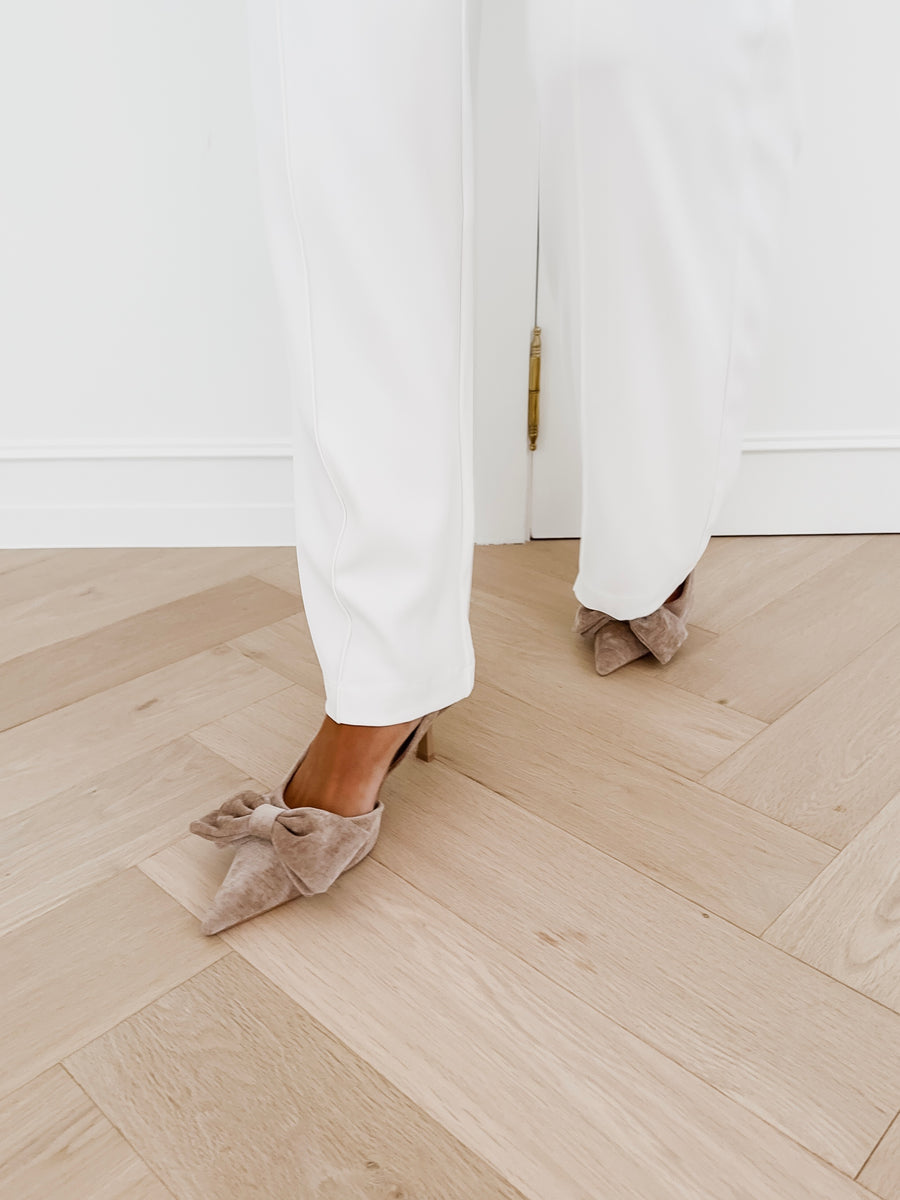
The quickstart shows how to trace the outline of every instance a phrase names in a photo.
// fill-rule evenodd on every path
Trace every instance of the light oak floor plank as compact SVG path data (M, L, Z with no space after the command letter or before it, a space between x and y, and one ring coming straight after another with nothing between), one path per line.
M18 549L0 548L0 576L7 574L27 566L32 566L55 555L58 551L48 548Z
M0 816L21 811L98 774L98 766L105 770L169 742L198 727L289 685L284 678L256 665L233 648L223 644L6 731L0 733Z
M705 777L706 785L840 849L900 790L900 753L897 746L900 727L900 625L835 674L792 709Z
M0 1195L17 1200L171 1200L171 1194L61 1066L54 1066L0 1102Z
M554 576L568 586L570 604L578 604L572 597L571 588L577 575L580 549L580 539L535 539L524 543L476 546L473 567L473 585L480 586L485 577L481 573L484 564L495 557L501 562Z
M185 834L191 818L217 807L224 797L245 787L259 789L259 782L198 744L189 735L139 755L44 800L40 805L7 816L0 851L0 934L51 909L75 893L120 872Z
M46 597L68 589L77 596L79 589L93 589L106 575L122 570L136 570L155 562L169 561L169 555L176 552L163 548L130 548L73 548L3 551L2 570L0 577L0 610L6 618L12 606L23 604L32 608L40 606Z
M590 646L567 629L546 627L540 637L511 616L508 602L485 597L486 593L473 593L472 619L478 678L508 693L525 697L536 707L567 719L572 725L593 732L598 739L619 746L694 780L700 778L761 730L763 722L668 685L663 681L675 660L656 672L652 687L641 673L626 669L606 677L597 676Z
M536 641L551 637L560 643L579 647L581 658L590 657L591 651L588 642L573 632L573 625L578 605L573 597L569 581L555 574L530 568L523 554L512 555L507 552L525 550L532 542L522 546L477 547L473 566L473 597L475 601L503 614L508 622L519 629L523 643L529 636ZM694 640L703 644L713 639L713 634L692 624L690 633Z
M789 536L713 537L696 570L696 597L691 620L702 628L721 634L747 619L821 570L838 561L867 542L871 535L817 535L805 537Z
M300 684L324 698L322 676L304 613L301 612L273 622L230 640L230 644L256 663L282 675L293 682Z
M251 576L244 576L109 624L92 632L61 641L0 664L0 729L10 728L210 648L267 623L280 620L296 611L296 598Z
M851 1175L858 1170L900 1103L900 1018L712 915L485 789L432 762L390 780L382 833L371 856L487 935L647 1042Z
M419 1200L522 1200L522 1195L239 956L233 952L65 1060L65 1065L181 1200L239 1200L250 1197L349 1200L411 1196Z
M376 1094L396 1097L392 1131L425 1130L419 1140L468 1155L475 1174L459 1177L472 1200L512 1187L528 1200L846 1200L898 1193L899 1013L860 989L889 985L894 966L891 872L900 672L897 537L714 539L698 568L699 599L688 645L666 668L647 658L604 680L594 672L590 646L571 631L578 541L476 548L472 624L478 658L476 691L438 720L436 763L410 762L386 781L384 830L372 854L323 896L296 902L209 940L198 925L231 855L188 833L188 824L238 790L272 788L314 734L323 714L322 681L301 607L295 548L4 552L0 557L0 612L58 652L80 637L111 658L114 625L134 620L115 650L142 674L110 684L105 661L70 662L46 687L92 684L96 692L0 733L0 932L6 999L0 1002L11 1103L66 1062L97 1056L96 1105L115 1129L121 1115L141 1130L141 1145L94 1135L72 1195L89 1200L136 1152L164 1164L171 1144L184 1179L219 1179L203 1146L234 1147L222 1193L261 1195L253 1147L267 1147L266 1167L296 1175L298 1156L319 1172L315 1200L447 1192L455 1177L421 1168L407 1137L403 1170L384 1154L376 1176L357 1173ZM864 973L843 980L762 937L807 905L816 942ZM193 653L205 613L188 614L197 594L237 582L248 589L247 624L224 639L232 613L221 604L216 645ZM293 1081L300 1054L317 1137L307 1158L277 1134L279 1113L297 1122L297 1101L278 1106L265 1084ZM676 672L714 652L727 664L722 690L696 696ZM53 1196L55 1164L39 1154L29 1186ZM285 595L290 612L273 620L252 597ZM169 604L182 618L153 632L150 611ZM746 695L770 705L765 720L740 711ZM829 622L838 653L820 654L815 639ZM278 1027L299 1020L298 1030L279 1058ZM802 623L801 599L817 605L812 635ZM193 1115L179 1131L172 1096ZM348 1105L343 1119L328 1106L339 1093ZM48 1128L66 1131L48 1100Z
M562 635L571 635L578 603L573 595L570 581L552 573L540 571L529 565L525 556L506 553L509 549L524 550L530 543L520 547L499 546L479 548L489 552L476 554L473 565L473 592L477 597L501 602L511 619L533 628L539 637L552 630ZM581 643L574 634L577 645Z
M294 685L195 730L191 737L248 775L260 781L266 790L275 787L312 739L322 720L323 700L299 685ZM194 804L198 811L192 815L200 816L205 810Z
M29 591L14 604L4 597L4 577L0 575L0 662L67 640L89 634L123 620L248 575L254 575L255 569L277 563L276 548L174 548L142 552L146 556L121 565L115 570L100 571L94 576L80 577L67 586L55 583L47 566L43 590Z
M297 555L295 546L272 548L272 560L265 566L253 568L252 572L255 576L296 596L301 601L301 590L299 580Z
M900 1113L887 1132L858 1176L860 1182L883 1200L900 1200Z
M369 857L320 896L278 908L221 937L354 1051L528 1197L561 1200L774 1200L813 1195L819 1200L847 1200L867 1193L747 1110L703 1082L492 941ZM216 848L195 837L168 847L142 867L198 915L210 900L224 868L208 854Z
M869 537L861 546L813 575L713 641L704 643L689 639L667 668L670 682L708 699L724 699L729 706L771 723L899 623L897 595L900 590L900 535L882 534Z
M544 637L549 632L564 636L582 646L588 644L572 632L578 606L569 581L556 574L529 566L524 555L511 555L506 551L526 549L531 543L522 546L501 546L477 548L489 553L476 553L473 566L473 593L476 598L502 605L509 618L523 626L533 628L538 637ZM714 636L693 622L690 628L695 641L708 642Z
M6 985L0 995L0 1026L4 1031L4 1049L0 1081L0 1095L8 1094L74 1050L94 1038L221 956L228 947L199 933L196 921L135 867L79 893L56 908L6 934L0 943Z
M697 589L691 624L714 633L725 632L826 566L861 546L872 535L820 535L808 536L713 537L696 569ZM549 539L530 541L521 545L476 547L474 585L489 590L494 587L503 595L509 593L503 572L511 566L551 575L565 583L570 609L577 605L570 592L577 574L580 542L576 539Z
M764 936L767 941L900 1013L900 792L857 835L773 924Z
M761 933L835 855L834 850L747 807L599 739L572 723L480 682L470 698L441 715L436 727L437 756L448 765L686 897L754 933ZM239 723L243 712L216 724Z

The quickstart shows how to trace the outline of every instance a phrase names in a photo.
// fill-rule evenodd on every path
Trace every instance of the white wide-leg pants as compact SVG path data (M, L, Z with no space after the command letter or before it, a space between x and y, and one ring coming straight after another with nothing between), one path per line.
M304 607L325 683L327 715L341 723L383 725L412 719L468 696L474 684L474 656L468 621L473 545L472 507L473 175L471 60L477 32L476 0L247 0L261 193L292 369L298 564ZM654 611L697 564L737 467L748 392L759 351L768 284L794 151L791 0L526 0L529 52L540 120L541 255L562 315L566 354L580 401L584 509L576 600L624 620Z

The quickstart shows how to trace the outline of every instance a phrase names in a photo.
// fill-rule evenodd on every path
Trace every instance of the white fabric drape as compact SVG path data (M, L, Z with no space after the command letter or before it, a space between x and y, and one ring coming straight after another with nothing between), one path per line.
M337 722L392 725L462 699L474 686L474 656L468 621L472 560L473 155L469 0L248 0L251 66L262 199L292 367L298 564L305 610L325 681L327 713ZM583 490L581 559L573 593L579 602L625 619L658 608L697 563L738 464L747 394L765 316L767 277L776 246L795 141L791 95L792 11L790 0L527 0L528 44L540 119L541 255L563 319L567 365L580 400Z

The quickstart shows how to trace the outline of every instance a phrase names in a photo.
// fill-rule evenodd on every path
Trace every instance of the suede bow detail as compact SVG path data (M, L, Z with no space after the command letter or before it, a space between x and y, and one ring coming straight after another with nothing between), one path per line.
M587 638L593 637L605 625L613 622L614 618L600 611L587 608L580 606L576 615L573 631Z
M357 865L372 850L379 833L384 806L379 798L370 812L348 817L315 807L290 808L284 800L285 790L306 756L305 750L278 786L264 795L245 789L226 799L216 810L190 823L190 831L220 846L233 845L236 852L200 926L202 934L214 935L296 898L324 893L342 873ZM440 710L425 715L395 756L389 771L414 752Z
M688 637L687 619L693 600L693 571L685 581L682 593L674 600L668 601L648 615L627 620L618 620L603 612L580 605L576 614L573 631L588 639L593 639L595 666L599 674L606 675L626 664L650 653L662 664L668 663Z
M379 799L371 812L349 817L312 807L293 808L271 802L272 798L247 789L225 800L218 809L190 823L190 831L221 846L256 841L269 844L277 862L296 895L311 895L326 892L332 881L373 845L380 826L383 806Z

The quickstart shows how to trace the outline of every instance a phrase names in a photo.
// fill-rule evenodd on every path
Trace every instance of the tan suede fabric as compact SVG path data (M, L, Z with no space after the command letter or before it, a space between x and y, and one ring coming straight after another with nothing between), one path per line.
M200 929L206 934L215 933L299 896L325 892L339 875L360 861L374 846L380 828L383 806L379 799L371 812L349 818L317 808L289 808L279 796L268 797L246 790L226 800L218 810L190 823L190 831L222 845L236 843L235 856Z
M217 809L190 823L190 831L221 846L234 845L234 858L201 925L201 932L210 936L295 898L325 892L338 876L361 861L376 844L384 806L379 799L371 812L348 818L316 807L291 808L284 802L285 789L305 757L305 750L275 790L262 794L246 789L226 799ZM389 768L388 774L413 753L439 712L424 717L395 756Z
M626 621L617 620L605 613L579 606L573 627L574 631L586 638L593 638L595 668L599 674L605 675L649 653L661 663L668 663L688 637L687 619L693 604L694 590L694 576L693 571L685 581L683 591L678 598L663 605L653 613Z

